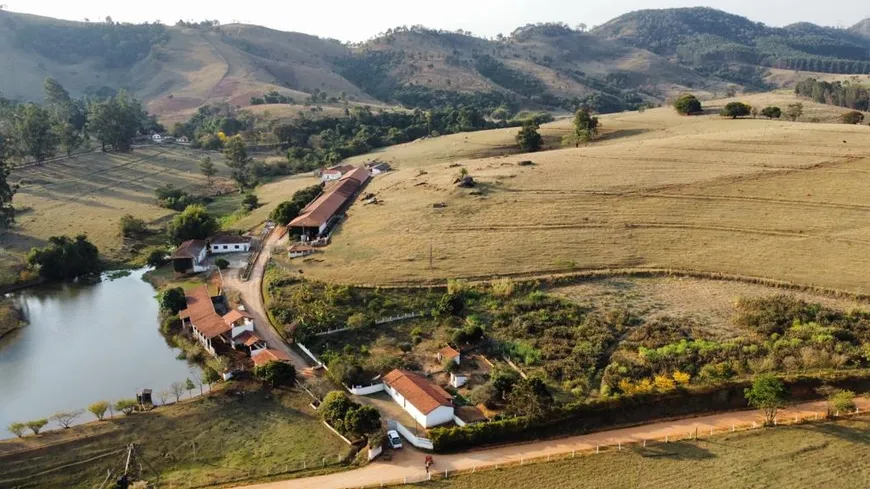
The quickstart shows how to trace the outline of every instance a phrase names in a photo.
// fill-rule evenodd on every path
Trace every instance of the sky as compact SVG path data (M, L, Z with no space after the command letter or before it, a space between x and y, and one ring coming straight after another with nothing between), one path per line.
M492 37L499 33L508 34L517 27L529 23L560 21L573 26L582 23L591 26L599 25L624 13L639 9L702 6L717 8L774 26L780 26L799 21L808 21L823 25L848 27L870 16L870 3L865 0L839 0L834 8L819 8L819 3L806 0L708 0L704 3L681 0L612 0L600 2L569 0L439 0L428 2L409 0L337 0L301 1L250 0L231 2L220 0L152 0L145 2L106 0L0 0L10 11L30 13L71 20L101 20L110 15L115 22L162 22L170 25L181 19L188 20L217 19L223 24L235 22L249 23L286 31L294 31L347 41L364 41L391 27L420 24L432 28L451 30L463 29L479 36Z

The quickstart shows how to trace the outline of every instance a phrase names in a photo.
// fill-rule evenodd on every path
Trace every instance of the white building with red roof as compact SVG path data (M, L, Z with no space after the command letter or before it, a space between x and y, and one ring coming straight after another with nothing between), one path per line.
M396 369L388 373L384 378L385 390L416 422L425 428L436 426L454 421L454 412L453 397L440 386L417 374L403 370Z

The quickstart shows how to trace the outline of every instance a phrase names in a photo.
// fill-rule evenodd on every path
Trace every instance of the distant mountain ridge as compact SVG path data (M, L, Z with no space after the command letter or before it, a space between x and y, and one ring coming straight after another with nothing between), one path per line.
M491 107L570 109L584 103L604 113L634 108L640 104L661 102L685 90L704 95L720 94L730 88L768 89L765 77L768 68L860 74L870 73L870 18L846 30L801 23L780 28L767 26L733 14L707 8L632 11L586 33L558 23L521 26L509 36L490 41L460 32L446 32L419 27L390 29L384 35L358 45L251 25L180 24L175 26L72 22L0 10L0 93L19 100L41 100L42 81L47 75L57 79L74 94L99 93L126 88L144 100L152 112L163 115L186 114L205 104L219 101L242 107L272 90L298 102L313 98L405 105L415 107L470 103Z

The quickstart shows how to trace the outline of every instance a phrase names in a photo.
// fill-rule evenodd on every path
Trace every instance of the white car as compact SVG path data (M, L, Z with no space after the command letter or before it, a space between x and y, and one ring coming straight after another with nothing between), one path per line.
M402 442L400 436L396 430L390 430L387 432L387 436L389 444L392 449L402 449Z

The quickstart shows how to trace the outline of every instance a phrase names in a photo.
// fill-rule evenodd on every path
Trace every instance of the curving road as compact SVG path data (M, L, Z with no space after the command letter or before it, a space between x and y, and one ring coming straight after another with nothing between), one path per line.
M256 334L266 341L269 348L281 350L289 355L292 363L300 374L310 367L307 361L287 345L270 321L265 308L262 292L263 280L265 269L274 248L281 240L281 233L275 228L264 241L263 248L255 263L249 281L242 281L240 275L242 269L233 269L224 278L224 287L238 292L247 310L254 318Z

